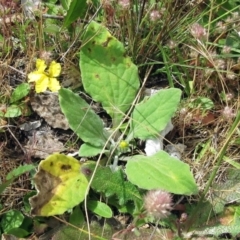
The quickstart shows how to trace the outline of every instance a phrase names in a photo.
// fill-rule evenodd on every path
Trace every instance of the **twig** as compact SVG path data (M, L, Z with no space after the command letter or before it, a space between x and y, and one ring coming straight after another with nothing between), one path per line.
M11 128L7 128L9 132L15 140L25 155L26 153L26 151L25 150L20 143L13 133L10 129Z
M26 74L24 72L20 71L17 69L5 63L1 62L0 61L1 66L4 66L9 68L19 73L25 77L26 77Z

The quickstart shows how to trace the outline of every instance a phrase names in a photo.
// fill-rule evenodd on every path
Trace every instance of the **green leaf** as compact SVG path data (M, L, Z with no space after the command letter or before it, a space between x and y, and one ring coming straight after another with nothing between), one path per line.
M170 156L167 152L161 151L150 157L139 155L134 156L127 162L126 169L126 173L129 181L141 188L150 190L153 189L160 189L165 190L172 193L188 195L195 194L198 192L197 186L188 165L177 159Z
M132 202L128 202L124 205L120 206L117 207L119 208L117 208L120 213L127 213L133 215L135 210L135 207L133 203Z
M142 139L143 140L156 136L164 129L176 110L180 100L181 92L179 89L172 88L168 89L161 90L157 93L153 95L148 99L144 100L135 107L132 115L132 119L131 130L129 135L128 140L132 139L133 137Z
M9 233L10 230L15 228L19 228L21 225L24 219L24 216L20 211L16 210L9 210L9 211L4 214L3 214L1 222L1 226L4 232L5 233Z
M22 112L20 108L18 107L20 106L14 105L10 105L7 109L6 113L5 113L4 117L8 118L12 118L21 116Z
M114 172L108 167L98 166L97 170L95 173L91 186L95 191L104 193L106 197L109 197L114 195L118 197L119 200L119 204L122 205L131 200L138 203L142 201L142 198L138 189L131 183L125 180L124 174L122 170L120 169ZM82 165L82 171L86 176L89 180L91 178L91 174L94 170L96 165L94 164L96 163L87 163Z
M24 216L24 218L23 222L21 226L21 229L24 229L30 232L31 231L33 231L32 226L33 228L33 218L29 216Z
M108 150L103 150L103 149L102 145L101 147L96 147L91 145L87 143L83 143L85 144L82 144L79 150L79 156L84 157L90 157L95 156L101 153L101 152L104 153L108 152Z
M20 228L13 228L9 230L8 233L10 235L14 235L15 237L22 238L27 237L30 233L24 229Z
M75 207L72 212L69 219L69 223L70 223L76 226L80 226L84 223L85 219L84 220L84 215L79 206L79 205Z
M19 85L18 85L14 91L13 92L10 99L10 103L16 102L17 101L23 98L29 94L30 89L30 85L27 83L23 83Z
M234 169L230 168L226 170L224 182L213 183L213 187L214 191L212 193L213 198L211 200L212 205L215 213L218 213L222 211L226 205L232 202L236 204L240 204L240 191L239 193L240 185L240 173L239 169Z
M72 1L69 8L67 12L67 14L64 20L63 26L66 27L70 25L72 23L78 18L84 18L85 14L86 14L87 6L87 1L85 0L72 0Z
M3 191L4 193L4 190L15 180L13 179L9 180L4 182L5 183L0 184L0 193L1 195Z
M29 165L25 165L17 167L17 168L12 170L12 171L7 174L6 179L8 181L3 182L5 183L0 184L0 194L2 194L2 193L15 179L16 178L21 175L25 173L26 172L30 171L35 168L35 166L30 164Z
M8 173L6 179L9 180L13 178L15 178L21 175L34 169L35 167L34 165L30 164L26 165L23 165L19 166L11 171L11 172Z
M237 212L239 207L235 207L229 207L228 206L229 210L225 210L226 212L219 216L219 220L217 222L216 219L216 215L209 221L211 221L211 225L210 226L206 224L207 225L203 226L197 228L196 227L192 233L192 235L196 236L196 235L200 236L204 236L209 235L216 236L218 240L219 238L218 237L222 234L230 233L229 234L233 237L230 239L236 239L235 237L239 234L240 230L240 218L238 213ZM191 236L191 231L190 233L189 231L188 236ZM221 224L221 223L225 221L225 223ZM209 220L209 216L208 219L206 220Z
M88 224L84 224L78 228L68 225L66 225L56 231L53 236L49 234L49 238L45 238L45 239L64 240L88 240L86 239L97 240L106 240L111 239L112 233L107 227L109 226L105 224L104 225L104 226L95 221L91 221L90 223L90 227L91 231L89 232L87 227L86 225ZM104 231L105 236L108 232L107 236L101 237ZM89 238L89 234L90 234L90 238Z
M107 205L105 203L98 201L91 200L87 201L87 206L89 210L96 214L105 218L111 218L113 214L111 208Z
M55 35L59 33L60 29L60 28L57 24L49 23L45 25L47 26L43 29L44 31L44 33L51 34L51 35Z
M190 105L189 103L189 107L194 108L201 108L203 110L211 110L214 106L214 104L212 100L208 98L204 97L197 97Z
M24 210L26 212L30 213L31 207L29 202L29 198L32 197L37 194L36 191L33 191L26 193L23 198Z
M139 210L142 211L143 202L139 201L139 205L140 206L136 207L135 202L131 201L126 202L124 205L119 205L115 196L111 196L113 197L108 197L107 201L108 205L115 207L118 211L120 213L127 213L132 215L133 216L139 215Z
M83 46L80 52L80 65L82 76L82 81L86 92L90 94L94 100L101 103L103 107L112 118L113 120L113 127L117 126L123 117L125 112L129 109L136 95L140 85L138 75L138 71L137 66L132 63L130 58L125 55L125 50L123 44L119 42L116 38L112 36L104 26L95 22L91 22L88 26L83 39Z
M62 7L66 10L68 10L71 2L73 0L60 0Z
M103 122L100 118L82 98L71 91L63 88L59 90L59 100L62 111L66 117L72 130L84 141L94 146L99 147L104 146L106 142L108 137L107 138L108 133L104 129Z

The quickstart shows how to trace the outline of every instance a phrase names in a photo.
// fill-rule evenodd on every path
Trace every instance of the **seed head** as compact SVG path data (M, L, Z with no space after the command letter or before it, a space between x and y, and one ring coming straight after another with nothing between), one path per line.
M226 62L222 59L217 59L215 60L214 61L214 62L216 66L217 69L225 69L226 67Z
M152 10L150 13L150 20L153 22L155 22L161 18L161 15L159 11L157 10Z
M201 26L200 24L196 23L195 23L191 26L190 31L194 38L198 39L202 39L206 38L207 34L206 29Z
M126 9L130 7L130 0L119 0L118 2L120 6L124 9Z
M40 54L40 59L44 60L47 64L51 62L49 61L53 60L51 59L52 55L52 53L48 51L41 51Z
M172 40L171 39L168 43L169 48L172 49L176 48L178 44L176 44L178 43Z
M230 80L233 80L237 78L235 77L237 77L233 71L228 71L226 75L226 78Z
M226 101L230 101L233 100L234 96L232 93L226 93L225 97Z
M225 21L227 24L230 24L234 22L234 19L230 16L226 18Z
M222 50L222 52L226 54L231 52L231 47L229 46L224 46Z
M169 214L170 216L170 212L172 209L172 196L170 193L160 190L151 190L145 195L144 200L144 206L148 214L149 215L154 217L157 219L161 219L166 218Z
M221 33L226 31L227 29L227 28L226 24L221 21L219 21L218 23L217 21L216 27L216 31L215 29L216 33Z
M239 20L239 12L233 12L232 15L233 19L235 20Z
M224 119L228 120L232 120L236 115L236 114L231 107L227 106L225 106L222 112L222 115Z

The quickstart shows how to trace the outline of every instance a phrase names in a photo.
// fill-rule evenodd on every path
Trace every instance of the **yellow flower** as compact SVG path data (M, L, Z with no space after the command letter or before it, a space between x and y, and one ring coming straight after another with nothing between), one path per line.
M119 145L121 149L122 148L127 148L129 146L128 142L127 142L123 140L122 140Z
M120 140L119 146L119 150L124 153L125 151L126 153L129 149L129 143L127 141L123 140L121 142Z
M28 82L35 82L35 89L37 93L44 92L48 87L52 92L56 92L61 88L59 83L57 79L55 78L58 77L60 74L61 70L61 66L60 64L55 62L56 61L52 61L49 66L48 71L45 71L47 67L47 66L44 60L38 59L37 58L36 65L36 70L28 74Z

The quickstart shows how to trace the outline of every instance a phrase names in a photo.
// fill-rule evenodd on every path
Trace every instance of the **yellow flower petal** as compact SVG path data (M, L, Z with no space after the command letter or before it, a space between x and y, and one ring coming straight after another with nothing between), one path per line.
M45 74L41 73L37 72L39 71L35 71L28 74L28 80L29 78L28 82L35 82L40 80L45 77L47 77Z
M48 87L52 92L57 92L61 87L58 80L55 78L49 78Z
M60 64L55 62L56 61L52 61L49 67L49 76L52 77L58 77L60 74L61 70L61 66Z
M49 79L46 75L45 77L44 77L36 82L35 89L37 94L38 93L46 91L47 87L48 87Z
M47 66L44 60L41 59L37 59L36 62L36 66L37 70L39 73L43 73L45 70Z

